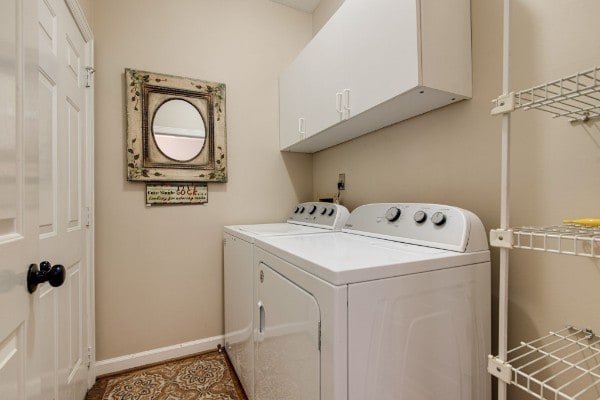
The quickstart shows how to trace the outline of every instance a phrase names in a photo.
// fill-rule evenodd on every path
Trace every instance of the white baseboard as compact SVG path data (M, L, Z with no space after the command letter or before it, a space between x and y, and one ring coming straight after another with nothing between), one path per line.
M211 337L179 344L128 355L97 361L95 365L95 371L97 376L105 375L160 362L193 354L216 349L218 345L224 345L224 337L220 334L219 336Z

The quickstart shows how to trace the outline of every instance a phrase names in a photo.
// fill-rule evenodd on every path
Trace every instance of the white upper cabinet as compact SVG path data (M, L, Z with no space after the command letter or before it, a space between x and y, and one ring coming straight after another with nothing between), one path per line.
M342 49L340 45L342 40L342 25L334 21L339 20L338 15L334 15L332 23L326 24L306 47L310 58L309 97L303 100L308 103L307 114L307 137L314 135L341 121L341 116L339 100L339 95L336 103L336 93L340 91L343 80L343 58Z
M306 100L309 96L310 68L308 53L308 49L304 49L292 64L287 68L287 72L280 77L280 98L287 98L286 103L280 102L280 147L285 148L304 139L306 135L306 115L308 103Z
M328 22L280 77L280 149L290 151L315 152L389 125L466 98L471 97L471 59L470 0L346 0Z

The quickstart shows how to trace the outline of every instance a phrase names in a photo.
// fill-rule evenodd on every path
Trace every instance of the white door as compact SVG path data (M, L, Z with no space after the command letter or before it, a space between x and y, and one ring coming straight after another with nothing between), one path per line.
M86 131L86 44L64 0L38 0L39 38L39 161L39 237L40 258L53 264L62 264L66 270L66 278L63 285L55 288L47 284L42 285L32 296L36 296L39 304L39 311L35 316L37 329L46 345L40 345L34 353L34 359L39 362L42 375L42 393L49 398L76 400L83 399L87 390L89 365L88 334L89 304L88 283L89 263L86 250L88 230L88 207L86 173L87 142Z
M64 1L0 0L0 124L3 130L0 136L0 399L20 400L33 399L80 400L84 398L88 383L87 347L90 342L88 328L91 320L87 257L90 231L86 230L84 206L91 197L84 178L88 176L84 166L88 158L85 132L90 120L82 87L83 55L90 56L67 8ZM47 283L41 283L33 294L29 294L26 286L28 265L41 263L42 258L67 267L66 282L56 290Z
M313 296L266 265L261 262L255 276L257 299L255 321L256 338L255 359L255 400L318 400L320 396L320 312L318 304Z
M35 7L35 0L0 0L0 126L2 130L0 134L0 399L22 400L32 398L39 393L39 387L29 369L32 365L27 353L28 347L33 340L31 325L30 310L34 305L25 287L28 265L38 262L38 237L37 216L38 212L37 167L38 148L36 127L37 117L34 103L36 94L36 44Z

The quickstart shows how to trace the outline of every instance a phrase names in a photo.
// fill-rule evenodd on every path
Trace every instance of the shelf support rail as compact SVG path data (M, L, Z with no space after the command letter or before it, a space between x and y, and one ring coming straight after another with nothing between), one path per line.
M509 265L509 248L500 248L499 272L498 333L498 354L497 359L506 361L507 353L508 295ZM500 228L506 230L509 226L509 167L510 133L510 113L504 113L502 117L501 154L501 184L500 219ZM509 94L510 58L510 0L504 0L503 5L503 74L502 87L504 95ZM498 393L498 400L507 400L507 382L499 378L497 387ZM502 365L498 369L503 370Z

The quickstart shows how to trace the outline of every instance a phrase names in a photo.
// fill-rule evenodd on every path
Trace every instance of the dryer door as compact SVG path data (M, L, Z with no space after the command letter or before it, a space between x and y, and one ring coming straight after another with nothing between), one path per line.
M255 359L255 400L308 399L320 399L320 360L319 337L320 313L318 304L313 296L263 263L260 263L256 272L255 281L257 285L257 302L255 310L255 332L256 336Z

